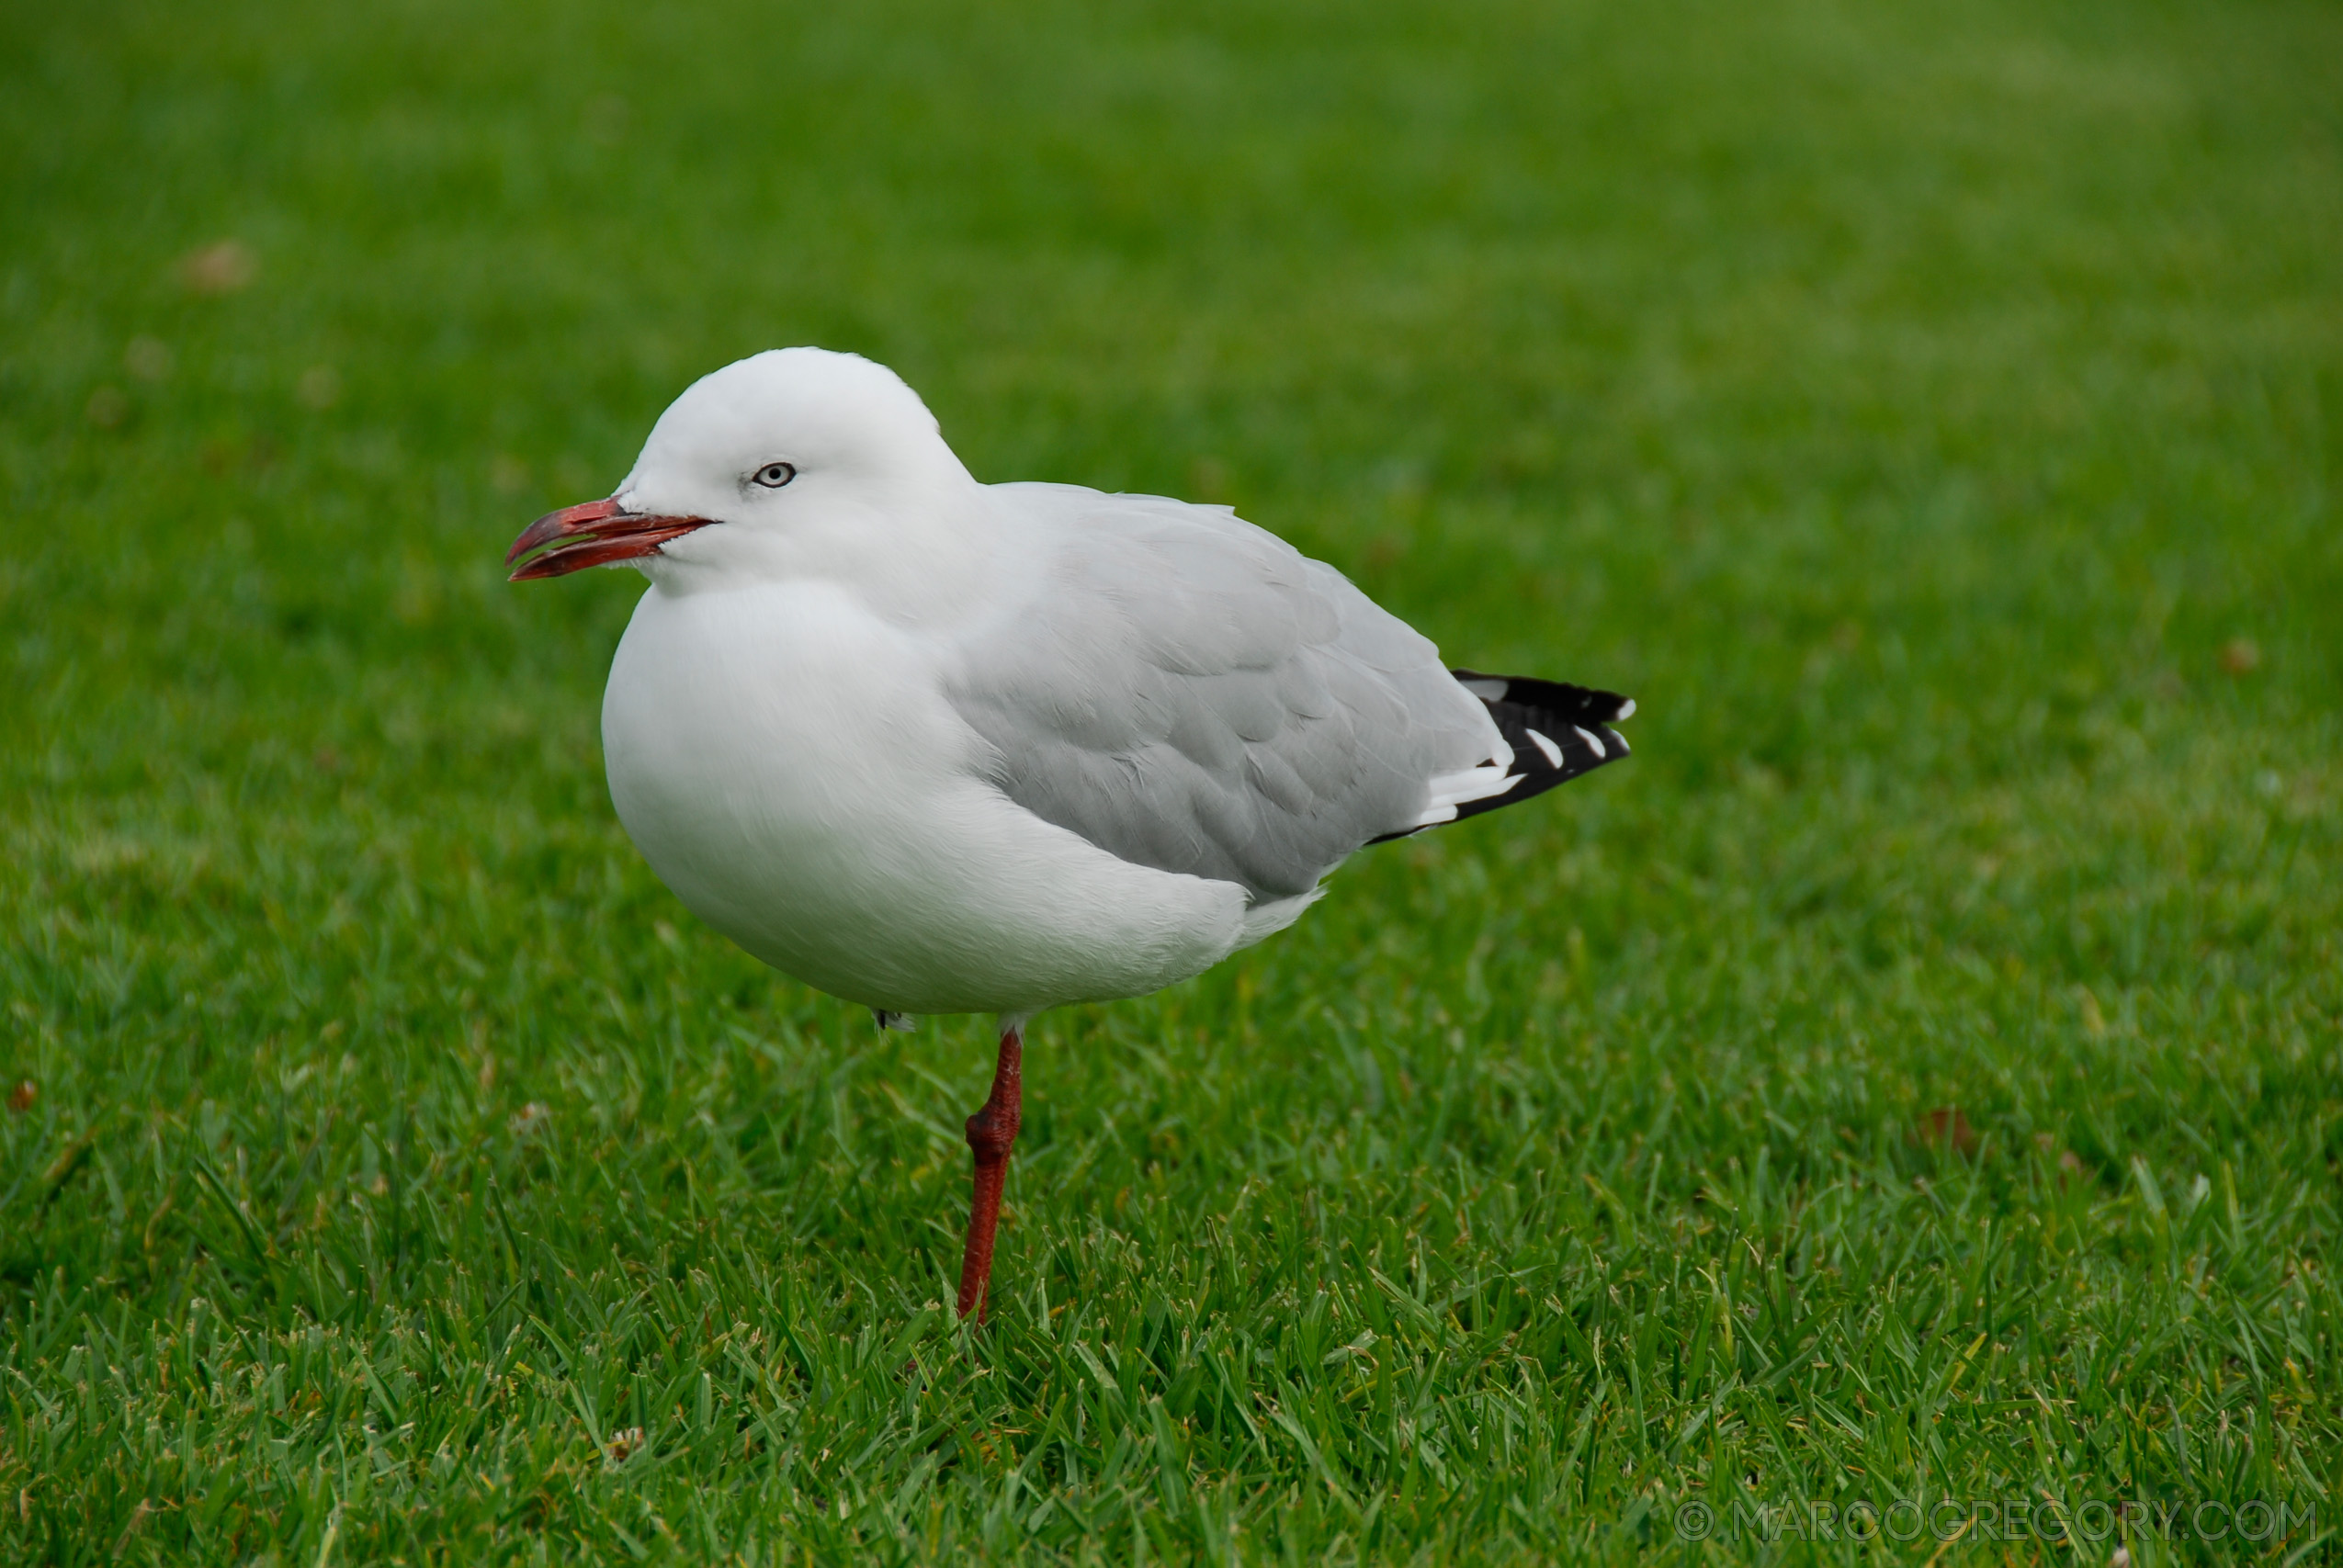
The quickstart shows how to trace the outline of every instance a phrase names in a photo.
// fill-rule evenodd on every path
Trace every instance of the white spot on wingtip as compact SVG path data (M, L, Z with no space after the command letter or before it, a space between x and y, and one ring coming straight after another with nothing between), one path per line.
M1631 718L1636 711L1636 705L1634 699L1628 697L1623 703L1617 713L1613 716L1613 722Z
M1594 751L1598 758L1607 758L1609 753L1604 742L1600 737L1582 727L1572 726L1576 732Z
M1525 732L1545 757L1550 766L1557 768L1562 766L1563 755L1561 748L1546 736L1534 729L1525 728Z
M1493 765L1484 765L1435 777L1430 783L1430 799L1426 808L1416 820L1416 826L1430 826L1455 819L1461 805L1509 793L1527 775L1511 773Z

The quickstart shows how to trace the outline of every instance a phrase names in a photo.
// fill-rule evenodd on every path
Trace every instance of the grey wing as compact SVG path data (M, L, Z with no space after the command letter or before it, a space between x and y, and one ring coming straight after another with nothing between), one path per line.
M1435 783L1509 753L1487 709L1443 668L1433 644L1374 604L1340 574L1222 509L1048 484L995 487L1053 537L1042 579L1021 607L970 639L951 694L963 717L990 744L993 781L1024 807L1134 863L1242 884L1257 901L1300 895L1362 843L1423 825L1427 811L1454 816L1436 797Z

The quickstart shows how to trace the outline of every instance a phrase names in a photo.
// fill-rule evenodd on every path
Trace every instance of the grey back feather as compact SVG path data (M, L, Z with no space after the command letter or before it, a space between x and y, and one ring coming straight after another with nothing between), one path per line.
M991 745L993 780L1018 805L1133 863L1242 884L1258 902L1303 893L1360 844L1414 825L1437 774L1472 766L1505 750L1483 705L1454 681L1430 641L1377 606L1339 573L1221 508L1058 485L993 486L997 497L1056 539L1031 596L970 640L950 697L968 723Z

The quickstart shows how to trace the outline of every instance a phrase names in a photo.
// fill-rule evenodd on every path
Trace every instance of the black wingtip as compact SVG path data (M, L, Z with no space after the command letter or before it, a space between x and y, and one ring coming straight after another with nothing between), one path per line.
M1618 693L1532 677L1493 675L1459 669L1451 674L1493 707L1503 704L1538 712L1571 724L1613 724L1632 717L1636 710L1636 701Z
M1402 838L1524 800L1629 755L1632 748L1613 726L1635 715L1636 702L1621 694L1530 677L1493 675L1468 670L1454 670L1452 676L1483 703L1512 753L1506 787L1479 798L1456 804L1454 818L1403 828L1369 840L1375 844Z
M1514 754L1513 770L1522 775L1521 783L1505 793L1459 806L1459 819L1526 799L1631 754L1626 739L1612 727L1634 715L1634 699L1613 692L1530 677L1492 675L1472 671L1454 671L1454 677L1483 701Z

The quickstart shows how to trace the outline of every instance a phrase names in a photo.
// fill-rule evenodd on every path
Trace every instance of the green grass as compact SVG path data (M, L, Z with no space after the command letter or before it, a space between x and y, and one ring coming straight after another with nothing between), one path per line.
M1240 5L309 6L93 0L0 13L0 1080L34 1086L0 1121L0 1562L1158 1561L1926 1560L1939 1541L1676 1545L1679 1507L1924 1499L2283 1503L2291 1523L2250 1556L2313 1561L2342 1529L2343 1149L2343 14L2308 2ZM596 700L634 578L505 587L501 548L540 509L604 493L686 380L743 353L797 341L864 350L905 372L977 472L1217 497L1338 565L1464 661L1632 691L1637 757L1534 806L1359 859L1302 927L1171 993L1039 1021L990 1332L947 1322L986 1021L943 1020L907 1038L759 968L683 912L631 852L600 783ZM2105 1562L2111 1550L2008 1540L1996 1515L1942 1560ZM253 263L245 288L191 288L180 257L232 237ZM2228 1561L2242 1549L2148 1533L2131 1561Z

